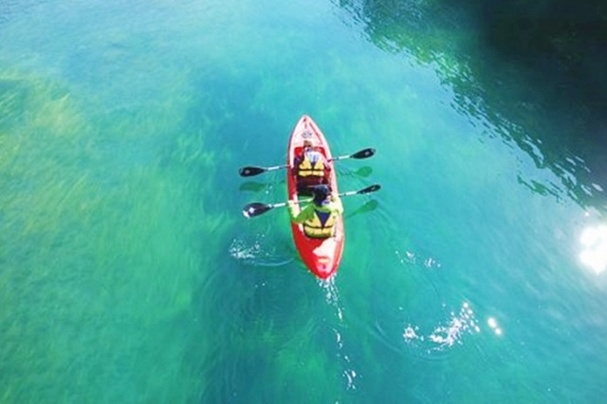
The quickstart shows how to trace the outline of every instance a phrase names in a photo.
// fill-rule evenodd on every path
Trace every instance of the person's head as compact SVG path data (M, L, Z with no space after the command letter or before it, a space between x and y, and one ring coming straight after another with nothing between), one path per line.
M313 140L311 139L305 139L303 143L303 145L304 149L309 148L314 148L315 146L315 144Z
M313 195L313 201L316 205L320 206L327 202L330 195L330 190L328 186L323 184L321 185L317 185L312 189Z

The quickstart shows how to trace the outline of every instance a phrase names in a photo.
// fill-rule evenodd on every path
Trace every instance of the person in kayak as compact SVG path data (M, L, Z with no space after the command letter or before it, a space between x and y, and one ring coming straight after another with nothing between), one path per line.
M309 237L314 238L327 238L333 236L336 221L343 212L343 206L341 200L337 194L331 194L330 189L326 184L313 186L313 201L302 209L299 213L296 213L296 205L294 201L289 201L289 210L292 222L299 224L303 224L304 233Z
M312 195L312 188L316 185L327 184L331 169L330 165L325 157L310 139L304 140L302 152L294 158L292 173L296 178L298 193L304 195Z

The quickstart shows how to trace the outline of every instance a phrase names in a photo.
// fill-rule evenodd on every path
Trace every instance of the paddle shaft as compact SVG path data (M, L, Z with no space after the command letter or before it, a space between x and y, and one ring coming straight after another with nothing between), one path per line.
M372 192L376 190L364 192L360 192L361 190L358 191L351 191L343 192L338 194L339 197L343 197ZM279 202L281 203L269 204L267 205L273 208L288 206L289 202ZM303 200L291 201L294 203L300 204L303 203L308 203L313 201L313 199L307 199Z
M258 203L251 203L245 206L243 210L243 215L248 218L260 215L274 208L287 206L290 202L283 202L271 204L265 204L257 202ZM382 187L378 184L374 184L363 189L356 191L349 191L337 194L339 197L352 196L352 195L363 194L374 192L380 189ZM295 203L311 202L312 198L300 201L292 201Z
M263 167L251 166L243 167L239 169L239 174L242 176L254 176L265 172L278 170L290 167L289 163L283 165L279 165L267 167ZM371 148L367 148L352 154L339 156L331 158L327 160L328 162L346 159L350 158L359 159L367 158L373 156L375 153L375 149Z

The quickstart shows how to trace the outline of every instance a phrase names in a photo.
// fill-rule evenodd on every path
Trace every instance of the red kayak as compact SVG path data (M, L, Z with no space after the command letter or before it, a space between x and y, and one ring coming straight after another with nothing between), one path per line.
M303 261L312 273L322 279L327 279L336 272L341 261L345 239L343 219L343 214L335 222L335 231L332 237L322 239L309 237L304 234L303 226L291 222L291 226L295 245ZM294 128L289 140L287 161L288 167L293 167L295 156L300 154L305 139L312 139L319 150L325 157L331 166L329 182L332 192L338 193L336 175L329 146L322 132L309 116L303 115ZM299 200L296 184L296 177L287 169L288 199L295 201ZM303 201L311 198L302 197ZM309 202L302 202L304 206Z

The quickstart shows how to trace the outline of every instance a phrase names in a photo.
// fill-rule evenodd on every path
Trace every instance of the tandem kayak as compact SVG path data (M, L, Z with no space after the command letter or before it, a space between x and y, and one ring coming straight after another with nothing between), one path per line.
M304 263L313 274L322 279L326 279L333 275L337 270L342 257L345 239L343 215L340 215L335 224L335 231L332 237L320 239L306 236L303 229L303 225L290 222L295 245ZM309 116L303 115L295 126L289 140L287 158L287 167L293 167L295 157L302 151L304 140L311 139L325 157L331 167L329 181L332 192L338 193L336 174L329 145L320 129ZM292 174L291 170L287 170L287 183L289 199L297 202L301 199L308 201L309 197L300 197L297 191L296 176ZM310 202L301 202L305 205Z

